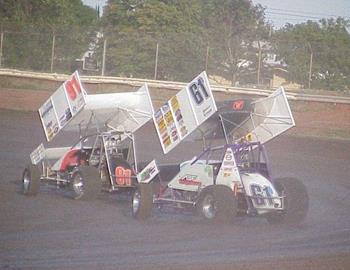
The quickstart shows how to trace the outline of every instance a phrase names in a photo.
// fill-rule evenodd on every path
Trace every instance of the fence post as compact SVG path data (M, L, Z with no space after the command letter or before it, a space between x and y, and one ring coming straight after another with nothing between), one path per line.
M310 64L309 69L308 84L308 89L311 89L312 72L313 64L313 51L310 43L308 42L307 44L310 50Z
M209 56L209 52L210 48L209 45L207 45L206 56L205 70L208 74L208 66Z
M155 65L154 76L154 80L158 79L157 78L158 61L159 45L159 44L157 41L156 48L156 52Z
M1 28L0 43L0 68L2 67L2 63L3 49L3 48L4 32L2 30Z
M50 72L53 73L54 64L55 48L55 33L53 30L52 44L51 59L51 63Z
M259 40L258 43L259 50L258 55L258 63L257 78L257 84L260 85L260 80L261 64L261 56L262 58L261 45Z
M104 76L105 74L105 67L106 53L107 43L107 39L104 39L103 53L102 60L101 76Z

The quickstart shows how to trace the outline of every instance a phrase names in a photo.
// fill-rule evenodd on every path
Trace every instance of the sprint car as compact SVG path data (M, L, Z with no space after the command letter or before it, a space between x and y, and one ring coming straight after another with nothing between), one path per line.
M70 138L65 142L69 146L59 147L45 147L43 142L30 154L30 161L24 170L22 179L23 193L27 195L35 195L39 192L41 183L45 182L63 190L66 195L74 199L88 199L95 198L101 190L111 192L131 192L137 184L137 177L138 165L136 155L134 132L153 117L153 107L146 84L135 92L88 95L82 85L77 71L57 89L54 93L39 109L39 114L48 145L52 144L54 140L59 133Z
M189 140L195 141L199 139L203 140L203 150L190 160L186 160L177 164L159 166L155 163L147 168L148 176L146 181L140 181L132 200L132 212L134 217L138 219L146 219L150 217L154 208L196 212L207 221L231 222L238 216L261 216L266 218L269 223L273 224L302 222L307 214L309 199L305 185L298 179L291 177L273 178L264 144L295 125L293 117L283 88L280 88L269 96L255 101L241 99L230 102L225 102L212 114L196 128ZM210 140L215 142L220 136L224 142L218 145L208 144Z

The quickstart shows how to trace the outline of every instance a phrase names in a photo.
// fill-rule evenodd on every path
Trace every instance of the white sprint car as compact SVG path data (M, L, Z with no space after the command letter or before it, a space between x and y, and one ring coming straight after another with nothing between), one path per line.
M132 214L139 219L145 219L151 216L154 205L160 209L170 209L178 211L195 210L205 219L209 221L231 222L236 216L264 216L269 223L297 223L302 221L307 214L309 199L305 186L300 180L290 177L273 179L264 144L295 125L293 117L283 88L278 89L268 97L253 101L241 99L217 105L214 100L206 74L202 73L155 113L154 121L163 150L166 154L184 140L195 141L199 139L203 141L203 150L190 160L170 165L159 165L154 161L144 168L139 178L139 184L134 194L132 202ZM217 142L221 137L224 141L218 146Z

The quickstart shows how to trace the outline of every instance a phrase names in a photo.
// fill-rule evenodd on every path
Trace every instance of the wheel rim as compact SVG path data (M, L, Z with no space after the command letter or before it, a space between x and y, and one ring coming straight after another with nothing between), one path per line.
M132 203L133 214L136 214L138 212L140 205L141 195L139 191L135 191L133 198Z
M217 209L214 198L212 194L207 194L204 198L202 204L202 212L205 218L210 219L211 219L215 218L217 210Z
M31 180L30 177L28 170L26 170L23 176L23 187L24 191L28 191L29 189Z
M79 197L83 195L84 193L84 185L82 176L78 173L74 176L73 185L72 184L74 192L78 195L76 196Z

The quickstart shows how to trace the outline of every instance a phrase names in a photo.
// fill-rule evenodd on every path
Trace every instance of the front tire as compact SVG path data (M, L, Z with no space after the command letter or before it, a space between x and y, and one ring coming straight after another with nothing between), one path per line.
M38 165L28 164L23 172L22 181L23 194L25 195L29 195L34 196L38 193L40 185L41 172Z
M69 197L76 200L80 199L81 200L88 200L95 199L99 194L101 190L101 186L99 174L97 169L93 167L86 166L82 166L74 170L72 174L71 179L69 186Z
M153 188L152 183L139 183L133 195L132 200L132 214L135 218L140 220L144 220L148 219L151 215L152 214L153 202Z
M299 180L295 178L280 178L275 180L275 187L280 196L281 195L285 196L284 201L284 211L279 213L274 212L267 215L267 221L271 224L293 224L300 223L304 220L306 216L308 211L309 201L307 190L304 184Z
M202 197L199 201L198 206L197 205L200 214L206 221L212 222L229 223L233 221L237 214L237 210L238 206L237 199L229 188L225 186L220 185L216 185L211 189L205 192Z

